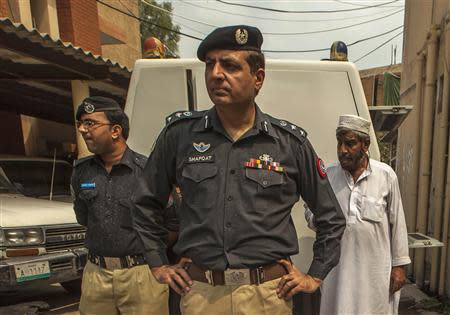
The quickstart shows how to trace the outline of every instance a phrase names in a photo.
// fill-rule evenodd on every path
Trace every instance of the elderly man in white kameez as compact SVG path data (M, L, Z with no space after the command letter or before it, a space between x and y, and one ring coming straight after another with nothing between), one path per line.
M346 229L342 238L340 262L329 274L322 285L321 315L330 315L397 314L401 288L405 282L405 265L409 264L407 233L400 193L396 175L390 166L378 161L370 159L368 155L370 122L357 116L344 115L340 117L336 134L339 163L335 163L328 167L327 172L329 180L346 218ZM314 228L314 217L308 208L305 215L311 228Z

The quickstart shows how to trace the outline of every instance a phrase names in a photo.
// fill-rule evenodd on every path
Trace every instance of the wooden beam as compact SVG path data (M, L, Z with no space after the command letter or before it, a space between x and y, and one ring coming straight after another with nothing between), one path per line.
M85 76L62 69L52 64L26 64L18 63L8 60L0 60L0 79L8 79L12 77L17 79L38 80L54 81L67 80L83 80L87 76Z

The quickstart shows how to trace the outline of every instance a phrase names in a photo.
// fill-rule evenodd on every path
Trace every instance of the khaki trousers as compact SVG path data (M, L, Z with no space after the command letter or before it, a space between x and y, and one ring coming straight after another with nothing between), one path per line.
M114 315L118 314L127 315L168 315L168 286L160 284L155 280L148 266L144 265L136 266L131 268L119 269L113 271L102 268L88 261L84 270L82 282L82 292L79 309L81 315Z
M292 315L292 300L286 301L277 297L276 290L280 278L258 285L224 286L213 286L195 280L190 292L181 298L180 308L183 315Z

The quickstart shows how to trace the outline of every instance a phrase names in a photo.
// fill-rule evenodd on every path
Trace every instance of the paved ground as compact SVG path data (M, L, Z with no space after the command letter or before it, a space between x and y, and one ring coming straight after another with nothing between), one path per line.
M39 313L37 309L46 309L46 311L42 311L41 314L49 314L54 315L59 314L72 315L79 314L77 311L78 307L79 295L75 294L71 294L66 291L58 284L51 285L26 288L19 291L0 295L0 315L30 315Z
M66 292L60 285L55 284L42 287L33 287L21 290L14 293L0 295L0 315L33 315L37 314L60 315L80 315L77 311L78 307L79 295ZM414 284L407 284L402 292L402 298L399 313L401 315L440 315L445 314L436 310L442 310L442 308L437 300L429 297L418 289ZM43 310L39 314L39 309Z

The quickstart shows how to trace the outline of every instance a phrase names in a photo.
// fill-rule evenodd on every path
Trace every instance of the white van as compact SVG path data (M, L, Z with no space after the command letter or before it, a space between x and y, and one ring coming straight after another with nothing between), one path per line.
M355 114L370 120L370 117L358 71L353 63L345 62L314 61L266 60L266 80L256 100L262 111L280 119L284 119L305 129L318 155L328 164L337 159L335 132L339 114ZM174 59L172 60L138 60L135 65L130 83L125 110L130 118L131 128L128 143L133 149L143 154L148 155L154 142L165 123L165 117L178 110L205 110L213 106L206 90L204 75L204 63L193 59ZM306 272L312 260L312 245L314 241L314 233L308 228L304 219L303 203L299 201L292 210L292 216L296 226L299 241L300 253L291 259L302 271ZM380 154L374 132L372 128L371 135L370 157L379 160Z

